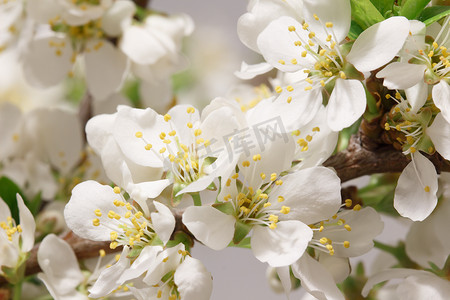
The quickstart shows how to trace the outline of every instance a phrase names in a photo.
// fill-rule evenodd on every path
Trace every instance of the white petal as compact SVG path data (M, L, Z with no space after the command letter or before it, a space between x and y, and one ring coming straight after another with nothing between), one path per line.
M73 53L70 40L65 37L52 36L44 38L32 40L29 46L29 51L24 56L24 61L23 65L24 69L24 74L28 82L33 85L38 87L45 88L58 84L65 78L72 67L71 57ZM64 45L64 47L52 47L51 44Z
M280 17L270 23L258 37L257 42L259 49L267 62L276 68L284 72L292 72L297 71L305 67L309 67L313 65L316 60L309 54L302 58L301 54L303 49L302 46L297 46L293 43L299 40L298 35L300 35L304 40L308 40L308 31L302 29L302 25L294 19L289 17ZM290 32L288 28L293 25L297 30L294 32ZM297 62L295 65L291 62L294 58Z
M434 86L432 90L432 94L433 100L436 106L441 110L442 114L446 121L450 123L450 86L445 80L441 80L439 83Z
M0 197L0 222L6 222L8 217L11 217L11 213L9 207L4 200Z
M110 95L115 91L119 89L122 83L127 63L126 56L117 48L108 41L104 40L99 40L95 41L90 41L86 47L91 50L89 52L85 51L86 79L89 90L96 99L103 99ZM102 42L102 46L99 48L97 47Z
M212 207L207 206L203 207L197 207L193 206L187 208L183 214L182 219L183 223L195 237L197 239L204 244L214 250L222 250L229 244L233 237L235 229L234 227L236 220L233 216L227 215Z
M344 297L337 287L333 278L329 272L318 262L306 253L292 266L292 270L295 276L301 280L302 286L304 288L313 296L320 300L344 300Z
M338 78L329 100L327 107L327 118L329 127L334 131L339 131L353 124L364 113L366 106L366 97L363 85L359 80L346 80Z
M136 8L135 4L133 2L124 0L117 0L103 15L101 24L102 28L108 36L114 37L119 36L122 32L123 28L127 23L131 23L131 19L135 12Z
M117 288L118 284L117 283L125 270L129 267L130 261L127 256L130 250L128 247L124 247L122 252L118 261L110 267L103 270L93 286L89 290L89 297L93 298L97 298L102 297L107 295Z
M145 246L139 255L134 261L129 268L126 269L117 281L120 285L127 281L137 278L147 271L150 264L154 263L158 254L164 249L160 246Z
M157 213L155 212L151 213L151 217L152 221L155 231L164 244L166 244L174 230L175 226L175 219L170 209L163 204L154 200L153 202L155 206L158 211Z
M186 300L209 300L212 292L213 283L211 274L208 272L200 260L198 260L187 255L185 259L177 269L174 276L174 281L180 293L181 299Z
M275 268L277 274L279 279L281 282L283 289L287 296L287 299L289 300L289 298L288 296L292 288L291 278L290 274L290 270L289 266L284 266L286 267L281 267ZM272 267L268 267L268 271L270 268ZM271 286L272 288L274 287L272 286Z
M0 106L0 142L2 146L0 149L0 160L3 161L10 155L14 152L19 143L18 143L21 139L21 135L22 115L21 110L16 106L8 102L5 103ZM17 143L15 141L18 137Z
M118 195L114 193L113 188L107 185L102 185L94 181L84 181L73 188L71 197L65 208L64 214L67 225L76 234L83 238L98 241L110 241L110 233L118 224L107 217L108 212L111 210L121 215L125 214L127 208L121 207L116 207L113 203L114 199L117 199ZM94 226L92 220L96 218L100 219L100 226ZM102 213L101 217L96 216L94 211L99 208Z
M432 125L428 128L426 130L427 135L430 137L436 149L445 159L450 160L450 123L444 119L443 113L439 113L434 120Z
M351 270L350 265L349 259L347 258L332 256L327 253L319 252L319 256L318 260L327 270L333 277L333 278L336 283L340 283L346 279L349 275Z
M185 250L184 244L180 243L173 247L168 248L163 251L159 253L154 262L148 265L147 273L143 280L147 285L154 285L160 282L161 278L169 272L175 270L180 264L182 258L182 254L179 252Z
M187 109L193 105L176 105L167 112L171 117L171 121L175 125L175 129L179 138L180 136L180 142L188 146L195 142L191 129L186 126L187 123L190 122L195 126L197 122L198 122L200 118L197 108L193 114L187 113Z
M361 72L367 72L379 68L393 59L402 47L409 33L410 26L409 22L405 17L395 16L373 25L360 34L360 35L354 43L350 52L347 56L347 60L351 63Z
M398 180L397 186L395 190L394 202L394 206L401 216L407 217L414 221L421 221L428 217L435 207L437 203L437 198L436 194L438 186L437 181L437 174L434 165L418 151L413 154L413 160L405 167ZM429 192L424 191L427 186L429 187Z
M447 235L448 228L450 227L450 220L448 216L450 212L450 201L447 199L443 199L437 208L428 218L421 222L416 222L412 224L405 241L405 249L407 254L410 258L424 267L429 267L429 262L432 262L438 266L438 268L444 268L445 263L449 253L450 253L450 240L441 238Z
M21 248L23 252L29 252L33 248L34 244L34 236L36 228L36 224L35 223L34 218L30 211L26 206L22 198L19 194L16 194L18 207L19 211L20 224L22 228L22 232L21 234L22 240L22 244Z
M417 113L420 108L424 105L427 99L428 95L428 88L429 86L422 80L421 79L418 83L410 88L405 89L405 92L407 100L411 106L411 112L413 113Z
M413 276L407 277L404 281L400 283L397 289L397 294L401 295L401 299L424 299L443 300L447 299L450 292L450 285L448 281L437 276L431 273L421 274L418 276Z
M312 229L300 221L291 220L289 221L280 221L275 229L271 229L267 226L254 226L251 241L251 248L256 258L262 262L266 262L273 267L278 267L290 265L299 259L303 254L313 234Z
M282 206L287 206L291 208L289 214L280 216L280 220L299 220L306 224L312 224L327 219L336 213L341 205L340 180L336 174L330 169L323 167L314 167L295 172L282 177L283 184L275 188L270 194L270 200L274 209L278 209ZM284 198L284 202L278 202L277 199L280 195Z
M259 75L264 74L268 72L273 69L273 65L264 62L256 64L250 65L244 62L242 62L240 71L237 71L234 73L238 78L246 80L251 79Z
M67 294L76 289L79 284L83 282L84 278L79 267L77 259L74 252L68 243L53 234L50 234L44 238L39 247L37 256L39 265L45 274L46 276L46 285L49 284L60 294Z
M118 113L113 129L113 134L122 151L126 157L138 165L154 167L158 168L163 166L161 156L158 152L146 150L145 147L146 143L141 139L135 136L136 132L142 132L144 139L152 144L153 148L157 151L166 146L159 137L160 132L167 132L171 131L169 124L164 121L163 117L150 108L144 109L146 110L123 107L122 106Z
M142 107L149 107L161 114L165 114L170 106L172 99L172 85L171 80L168 76L166 79L154 81L150 81L142 80L139 87L139 92L141 97Z
M424 73L428 66L421 64L413 64L402 62L393 62L388 65L379 72L377 73L376 78L384 78L383 85L390 89L404 89L409 88L419 83L419 81L423 81Z
M317 37L324 42L329 34L329 27L326 31L323 25L327 22L332 22L333 24L332 30L333 30L337 40L336 41L338 44L345 39L350 29L351 17L351 8L349 0L336 0L332 1L326 0L304 0L304 6L303 4L305 20L310 26L311 31L315 32ZM313 17L314 13L318 16L319 20L317 20Z

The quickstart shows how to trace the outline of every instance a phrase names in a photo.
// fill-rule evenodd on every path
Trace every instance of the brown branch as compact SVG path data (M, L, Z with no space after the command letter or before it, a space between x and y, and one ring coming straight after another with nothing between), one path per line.
M144 8L148 8L150 1L151 0L133 0L133 1L136 5L141 7Z
M376 144L365 135L360 133L351 137L348 148L347 149L332 156L324 163L324 166L331 167L335 169L342 182L344 182L365 175L369 175L377 173L386 173L401 172L411 160L400 151L395 149L390 145L382 145ZM450 172L450 162L442 158L443 157L436 153L433 155L425 155L435 166L438 173L443 172Z

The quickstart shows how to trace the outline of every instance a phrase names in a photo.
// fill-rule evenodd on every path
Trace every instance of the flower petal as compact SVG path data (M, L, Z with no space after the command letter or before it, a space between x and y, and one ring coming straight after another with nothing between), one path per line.
M181 299L186 300L209 300L212 292L213 284L211 273L209 273L201 261L196 259L189 256L186 256L185 260L178 266L174 275L174 281L180 293Z
M394 207L403 217L407 217L414 221L421 221L430 215L436 206L437 202L437 198L436 193L438 188L437 175L434 165L418 151L413 154L413 160L405 167L398 180L397 186L395 190L394 203Z
M361 33L353 45L351 50L346 59L351 63L361 72L367 72L379 68L393 59L397 54L404 44L409 33L410 25L409 21L405 17L395 16L373 25Z
M187 208L183 214L182 219L183 223L195 237L197 239L210 248L216 250L222 250L229 244L233 237L235 229L235 224L236 220L233 216L227 215L214 208L209 206L201 207L192 206Z
M427 135L430 137L436 149L445 159L450 160L450 123L444 119L443 113L439 113L434 120L432 125L428 128L426 130Z
M299 259L303 254L307 246L313 235L312 229L300 221L292 220L278 222L276 228L272 229L267 226L254 226L251 241L251 248L256 258L262 262L266 262L273 267L278 267L290 265Z
M127 281L137 278L147 271L148 267L155 261L157 256L163 249L161 246L145 246L139 255L134 261L129 268L125 269L120 277L117 282L120 284L122 284Z
M309 24L311 29L321 41L325 41L329 34L330 28L325 29L324 23L331 22L333 23L332 29L337 40L336 41L338 44L345 39L349 31L351 22L351 8L349 0L336 0L332 1L326 0L304 0L303 3L305 22ZM320 19L318 20L314 19L314 14Z
M426 65L418 64L413 64L402 62L394 62L389 64L379 72L376 75L377 78L384 78L383 85L390 89L404 89L409 88L417 84L421 81L423 81L424 73L427 67Z
M75 290L78 285L83 282L84 278L79 267L77 259L73 250L67 242L59 238L55 234L50 234L44 238L39 247L37 257L39 265L44 273L46 278L45 282L46 286L50 285L58 294L67 294Z
M338 78L329 100L327 107L327 118L329 127L334 131L339 131L353 124L364 112L366 108L366 97L364 88L361 82L357 80L346 80Z
M306 224L312 224L327 219L336 213L341 205L340 180L332 170L324 167L314 167L295 172L282 177L283 183L281 186L277 186L270 194L270 200L274 209L281 209L281 206L287 206L291 209L289 214L280 216L280 220L299 220ZM276 201L280 196L285 199L281 202Z
M17 199L17 203L19 211L20 224L22 228L22 232L21 235L22 239L22 243L21 250L24 252L29 252L33 248L34 244L34 236L36 228L36 224L34 218L32 214L25 204L20 194L16 194Z
M442 114L446 121L450 123L450 86L445 80L441 80L439 83L434 86L432 90L432 94L433 100L436 106L441 110Z
M405 89L405 92L407 100L411 106L411 112L413 113L417 113L420 108L424 105L428 97L428 84L427 84L422 80L421 79L418 83L410 88Z
M234 73L238 78L246 80L252 79L257 76L260 75L264 74L272 70L273 66L271 64L264 62L256 64L250 65L244 62L242 62L240 71L237 71Z
M95 41L90 41L86 47L91 50L85 53L86 75L86 80L89 90L96 99L103 99L111 95L115 91L119 89L123 80L127 63L127 59L125 55L109 41L103 40L99 40Z
M306 289L313 296L320 300L344 300L344 297L337 287L333 278L326 268L314 259L307 253L304 254L296 263L292 265L292 270L294 274L302 283L302 287Z
M151 213L151 217L152 221L155 231L164 244L166 244L170 238L174 230L175 226L175 219L172 213L168 207L161 203L157 201L152 201L158 211Z

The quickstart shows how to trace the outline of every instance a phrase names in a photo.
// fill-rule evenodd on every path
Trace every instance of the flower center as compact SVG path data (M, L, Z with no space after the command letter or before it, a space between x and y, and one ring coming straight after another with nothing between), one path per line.
M14 219L12 217L8 216L6 222L0 222L0 228L2 228L5 232L9 241L12 241L13 237L16 233L19 234L22 232L22 229L20 224L16 226Z

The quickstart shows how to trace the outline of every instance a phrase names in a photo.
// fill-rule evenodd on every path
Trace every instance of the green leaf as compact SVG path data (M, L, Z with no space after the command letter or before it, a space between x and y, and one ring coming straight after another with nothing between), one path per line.
M372 3L370 0L351 0L352 19L364 30L371 26L384 20L385 19L383 16Z
M444 17L445 17L450 14L450 6L431 6L433 7L428 7L424 9L418 18L418 20L423 22L424 23L428 26Z
M353 40L356 40L359 35L363 32L363 30L356 22L352 20L351 22L351 26L348 34L349 38Z
M247 237L242 240L242 241L237 244L233 243L235 242L229 242L231 243L227 246L230 247L236 247L240 248L251 249L251 238L249 237Z
M231 202L224 202L222 203L216 203L212 205L215 208L224 213L228 215L234 215L234 208Z
M252 228L252 226L244 223L240 221L237 221L235 224L235 231L233 239L234 244L238 244L245 238Z
M422 12L426 6L430 1L431 0L407 0L401 8L399 12L400 16L404 16L410 20L417 19Z
M388 11L392 11L394 0L371 0L372 3L383 16L385 16Z
M27 203L25 198L21 190L13 181L8 178L4 176L0 178L0 197L5 201L9 208L10 209L12 218L15 220L16 224L20 224L19 216L19 212L17 203L16 194L19 193L22 197L24 200L25 204Z
M186 251L190 252L190 249L193 247L194 243L194 242L191 237L186 233L182 231L177 231L174 236L172 240L168 241L167 246L168 247L173 247L181 243L183 243L185 247Z
M41 196L41 192L39 192L28 204L27 202L27 207L29 208L31 213L35 216L39 213L39 210L41 206L42 200Z
M397 212L393 206L393 202L396 184L397 180L397 175L387 174L377 175L372 175L370 182L367 186L358 190L358 196L362 199L364 206L371 206L379 212L383 212L394 216L398 216Z

